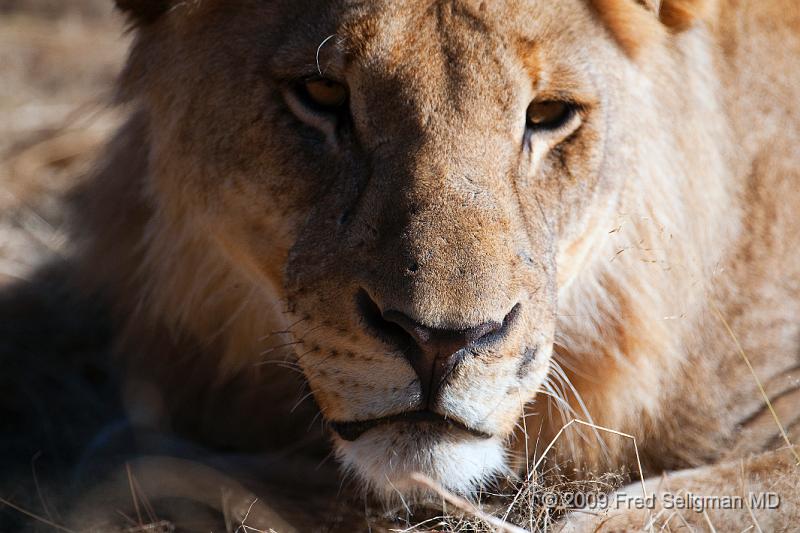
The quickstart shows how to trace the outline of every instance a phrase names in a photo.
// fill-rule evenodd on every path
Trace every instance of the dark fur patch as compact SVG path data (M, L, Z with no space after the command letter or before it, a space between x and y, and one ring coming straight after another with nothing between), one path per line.
M538 347L531 348L527 348L524 352L522 357L518 368L517 375L519 379L523 379L527 374L529 370L531 365L535 359L538 352Z
M126 13L133 22L138 25L145 25L154 23L159 18L170 8L172 4L171 0L115 0L117 8Z

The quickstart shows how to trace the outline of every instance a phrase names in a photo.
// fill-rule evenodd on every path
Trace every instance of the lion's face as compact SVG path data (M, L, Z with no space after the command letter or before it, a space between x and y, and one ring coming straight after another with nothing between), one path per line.
M549 369L559 294L589 262L596 239L611 228L607 222L626 179L626 158L636 151L636 136L624 137L616 123L633 123L632 68L584 2L492 1L244 1L185 3L152 28L146 28L129 72L148 72L148 98L152 111L154 196L177 216L194 216L200 229L264 290L283 302L300 364L332 433L340 460L379 493L412 492L411 471L423 471L454 491L468 492L506 468L508 441Z

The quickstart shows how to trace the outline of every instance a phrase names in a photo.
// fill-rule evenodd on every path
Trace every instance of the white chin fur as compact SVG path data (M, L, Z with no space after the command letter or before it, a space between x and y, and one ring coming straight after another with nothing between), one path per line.
M393 504L401 499L405 502L427 499L430 495L411 480L410 475L417 472L427 475L450 491L468 497L476 495L485 488L499 475L508 473L503 445L499 439L482 439L459 433L451 433L422 427L412 428L387 426L372 429L353 442L336 438L337 455L347 472L355 475L365 488L388 504Z

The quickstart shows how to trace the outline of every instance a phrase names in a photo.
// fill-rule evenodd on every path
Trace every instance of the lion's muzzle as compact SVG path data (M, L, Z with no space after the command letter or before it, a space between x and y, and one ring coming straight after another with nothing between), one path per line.
M435 328L427 326L404 313L394 310L381 310L365 291L361 291L358 296L358 305L368 327L380 340L393 344L399 348L418 376L422 393L422 402L421 409L435 409L440 389L445 385L458 366L471 356L476 348L488 348L503 341L514 326L520 309L520 304L516 304L508 314L500 320L487 321L481 324L450 329Z

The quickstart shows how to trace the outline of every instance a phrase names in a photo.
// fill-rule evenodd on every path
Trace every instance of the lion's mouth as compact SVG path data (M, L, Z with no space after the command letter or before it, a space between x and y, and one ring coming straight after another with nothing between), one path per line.
M344 422L330 422L329 426L343 439L347 441L354 441L366 432L376 427L395 423L430 424L449 429L459 430L478 438L485 439L491 438L492 435L468 426L461 421L451 418L447 418L440 414L429 411L413 411L369 420Z

